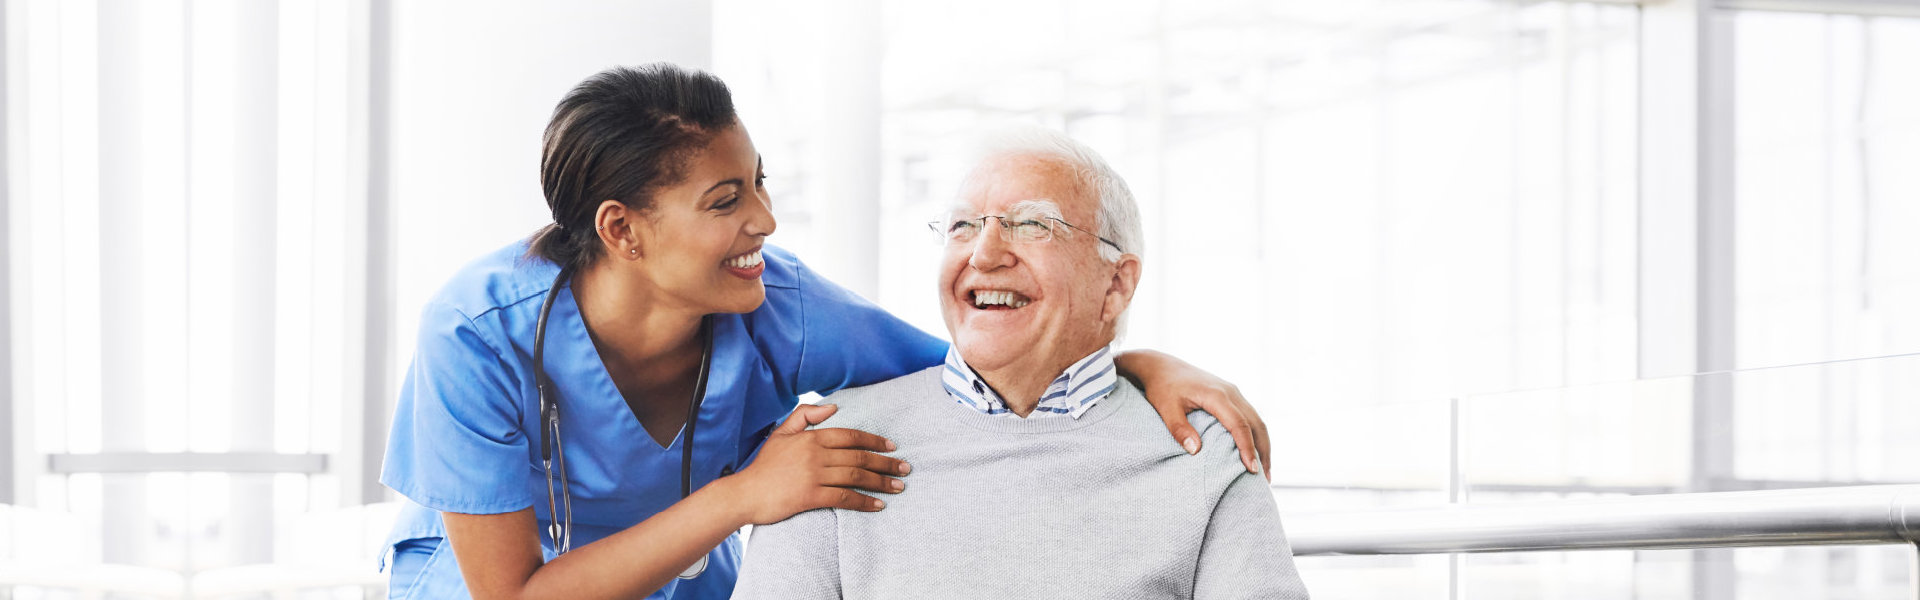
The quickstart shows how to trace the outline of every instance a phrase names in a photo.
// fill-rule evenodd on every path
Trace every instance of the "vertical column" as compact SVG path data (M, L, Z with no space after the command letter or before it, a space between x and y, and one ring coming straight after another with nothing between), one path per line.
M236 30L215 35L235 35L234 138L232 229L233 253L228 261L211 261L208 268L219 268L223 262L233 271L233 390L230 452L273 452L275 390L274 373L276 220L278 152L278 1L251 1L234 4ZM229 474L232 500L226 533L232 558L242 563L265 562L273 557L273 476L256 474Z
M364 39L356 36L354 47L358 59L354 61L355 81L364 81L365 114L364 121L365 186L364 233L364 273L363 338L355 347L365 348L359 402L345 401L343 452L358 448L358 458L340 473L347 503L373 503L385 500L386 490L378 481L385 448L394 379L391 370L394 333L395 291L394 256L397 250L390 196L392 87L391 74L393 53L392 34L393 8L390 0L372 0L356 4L356 10L364 9Z
M8 30L8 2L0 0L0 233L4 233L7 241L0 243L7 258L0 258L0 434L6 435L6 441L0 443L0 504L17 504L15 489L15 462L19 444L26 438L15 431L12 367L12 294L11 263L17 252L10 246L18 238L11 230L11 204L9 166L10 162L9 95L8 79L12 71L9 67L12 56L10 45L12 38Z
M1642 6L1640 62L1640 195L1638 376L1649 378L1723 371L1733 366L1733 206L1731 169L1731 28L1716 20L1710 0L1676 0ZM1731 377L1720 374L1696 376L1693 391L1691 492L1712 491L1733 473ZM1733 599L1736 581L1730 550L1695 551L1693 584L1695 598Z
M1677 0L1641 7L1639 167L1640 171L1639 228L1638 377L1643 379L1696 373L1697 243L1697 212L1700 174L1697 146L1699 95L1699 26L1704 0Z
M808 258L840 284L868 298L878 298L879 184L881 94L879 72L881 9L878 0L840 0L823 11L834 16L823 21L832 27L820 38L825 47L819 67L822 86L835 101L821 103L821 112L809 137L820 144L812 165L819 178L812 213L820 255Z
M102 0L99 12L99 102L101 238L101 295L116 300L102 304L102 364L111 365L116 375L102 378L101 452L134 453L147 451L145 430L148 382L144 381L143 276L151 256L140 251L150 243L143 233L144 189L150 182L143 180L141 107L151 91L141 87L141 70L148 66L142 58L142 35L137 0ZM152 527L147 514L145 477L138 475L102 475L103 558L107 563L142 564L147 558Z
M1912 547L1913 552L1909 554L1912 559L1911 563L1910 578L1911 591L1910 597L1920 600L1920 542L1915 542Z

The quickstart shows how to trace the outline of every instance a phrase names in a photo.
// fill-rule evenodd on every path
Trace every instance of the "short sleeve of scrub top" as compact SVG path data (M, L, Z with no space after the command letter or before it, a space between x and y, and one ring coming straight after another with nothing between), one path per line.
M405 377L402 404L394 416L383 482L415 502L438 511L472 514L497 514L525 509L535 502L531 489L526 485L528 444L522 425L518 372L500 348L506 344L486 339L499 333L478 325L455 308L436 301L423 310L420 337L413 362Z
M543 529L549 521L544 474L538 465L537 395L532 382L532 325L558 267L526 256L523 242L506 247L464 268L423 311L418 347L401 389L381 481L407 498L387 544L402 551L393 557L393 598L465 597L465 588L445 537L440 511L492 515L533 507ZM795 407L798 395L874 383L940 364L948 345L812 272L786 251L770 246L764 248L766 301L752 313L715 315L712 370L695 437L695 488L746 466L766 434ZM641 429L599 360L568 288L562 287L549 320L546 365L563 405L563 440L572 481L576 548L636 524L679 500L681 439L664 449ZM673 582L649 598L726 598L738 567L739 541L732 537L710 555L709 571L698 579Z

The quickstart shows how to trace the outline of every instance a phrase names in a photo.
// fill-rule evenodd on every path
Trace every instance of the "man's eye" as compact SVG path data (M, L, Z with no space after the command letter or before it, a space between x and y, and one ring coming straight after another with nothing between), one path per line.
M1014 227L1027 231L1044 231L1049 229L1043 221L1029 220L1022 220L1014 223Z
M968 220L956 220L949 226L948 233L959 233L969 231L977 227L976 221Z

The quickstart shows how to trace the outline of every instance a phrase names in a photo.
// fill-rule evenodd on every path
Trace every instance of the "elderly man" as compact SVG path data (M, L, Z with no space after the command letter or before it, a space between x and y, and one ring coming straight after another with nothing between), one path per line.
M1205 448L1193 457L1164 434L1164 424L1136 387L1115 375L1110 352L1140 276L1142 238L1137 210L1125 184L1094 152L1058 133L1027 131L1001 138L969 174L953 213L932 225L946 246L938 286L946 325L954 342L945 365L834 396L839 411L822 426L860 428L892 439L912 469L905 489L877 513L819 509L753 531L734 598L1305 598L1268 485L1244 470L1228 433L1204 412L1190 415Z

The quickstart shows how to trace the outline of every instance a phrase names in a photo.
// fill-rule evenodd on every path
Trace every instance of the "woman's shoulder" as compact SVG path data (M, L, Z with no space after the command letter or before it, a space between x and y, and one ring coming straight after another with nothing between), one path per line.
M540 257L528 254L528 240L521 239L474 259L455 272L432 298L427 307L429 311L438 307L457 311L469 319L477 319L491 312L543 297L559 270L558 266Z

